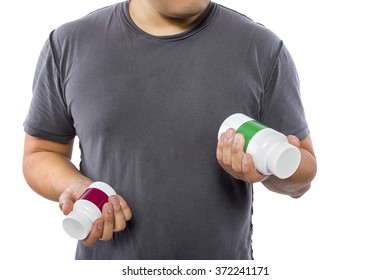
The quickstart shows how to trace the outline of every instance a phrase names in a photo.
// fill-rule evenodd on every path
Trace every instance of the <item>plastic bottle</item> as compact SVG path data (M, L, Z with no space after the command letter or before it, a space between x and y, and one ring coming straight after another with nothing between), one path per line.
M116 193L113 188L107 184L103 182L93 182L87 189L83 194L74 204L73 209L64 219L62 224L65 231L72 237L76 239L81 240L85 239L91 231L93 222L97 219L102 216L102 208L104 204L108 201L109 196L117 194Z
M289 177L295 172L299 165L301 157L299 149L289 143L287 137L283 134L273 129L268 127L253 119L241 113L237 113L228 117L222 124L218 133L218 139L228 128L234 128L237 133L243 134L245 141L244 152L250 153L254 161L255 168L264 175L274 175L281 179L285 179Z

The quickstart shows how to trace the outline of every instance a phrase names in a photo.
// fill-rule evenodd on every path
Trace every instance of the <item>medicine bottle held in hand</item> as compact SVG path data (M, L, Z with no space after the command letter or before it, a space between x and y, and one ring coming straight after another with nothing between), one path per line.
M281 179L285 179L294 174L300 164L301 156L299 149L289 143L287 137L283 134L273 129L268 127L253 119L241 113L236 113L227 118L222 124L218 133L218 139L227 129L231 128L235 129L237 133L241 133L245 139L244 152L249 153L253 159L255 167L258 171L264 175L274 175Z
M89 186L83 194L74 204L73 209L64 219L62 224L65 231L72 237L76 239L81 240L85 239L91 231L93 222L102 216L102 210L103 206L108 200L109 196L117 194L116 193L113 188L107 184L103 182L94 182Z

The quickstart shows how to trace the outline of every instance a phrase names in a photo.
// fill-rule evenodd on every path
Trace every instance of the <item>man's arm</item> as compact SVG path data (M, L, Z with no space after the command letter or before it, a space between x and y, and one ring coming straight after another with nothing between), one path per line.
M77 168L71 163L71 157L73 146L73 140L66 144L49 141L27 135L26 134L23 163L23 171L26 181L33 190L45 198L55 201L59 201L61 209L66 216L73 208L73 204L82 194L85 190L92 182L92 180L81 174ZM111 240L113 232L123 230L126 226L126 221L130 220L132 215L131 211L124 199L119 195L110 196L108 203L103 206L103 216L94 222L92 230L89 236L82 242L87 246L91 246L98 240Z
M294 136L288 136L289 142L300 149L301 153L301 162L296 172L289 178L282 180L274 176L265 176L260 173L254 168L254 164L252 158L249 154L245 154L243 150L244 146L244 139L243 135L239 133L235 133L234 129L229 129L222 134L218 142L217 151L217 159L222 168L234 177L251 183L262 182L269 190L296 198L300 197L309 189L317 171L317 165L314 151L310 136L300 141Z
M316 175L317 167L316 159L312 143L310 136L307 137L300 142L295 136L288 136L289 142L293 145L299 148L301 152L301 161L299 166L296 172L290 177L286 180L281 180L274 176L270 176L268 179L263 182L264 186L270 190L278 193L290 195L292 197L297 198L303 195L307 191L309 190L312 181Z
M23 163L23 171L26 181L33 190L42 196L53 201L58 201L63 192L71 185L79 185L81 189L88 187L92 182L90 179L82 175L76 167L72 164L71 159L73 144L73 140L66 144L54 142L26 135L25 140Z

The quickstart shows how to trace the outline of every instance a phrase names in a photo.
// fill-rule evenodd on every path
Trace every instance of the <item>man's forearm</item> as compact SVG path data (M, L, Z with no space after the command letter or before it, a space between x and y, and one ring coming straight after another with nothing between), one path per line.
M37 138L26 135L25 146L25 150L23 162L23 171L26 181L33 190L42 196L53 201L58 201L59 197L67 187L73 184L83 184L87 185L92 181L86 177L83 176L70 160L72 151L72 143L66 144L62 144L50 142Z
M23 167L26 180L32 189L42 196L53 201L58 201L58 199L64 190L72 184L83 182L87 184L90 180L81 174L71 162L71 161L63 156L50 152L37 152L30 155L25 159Z

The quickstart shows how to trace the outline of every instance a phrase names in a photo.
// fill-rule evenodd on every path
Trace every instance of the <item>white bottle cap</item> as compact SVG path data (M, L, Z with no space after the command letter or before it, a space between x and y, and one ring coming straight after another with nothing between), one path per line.
M92 227L92 222L90 218L82 212L78 211L71 211L64 219L62 224L65 231L66 232L72 237L76 239L81 240L85 239L88 235L89 234Z
M300 152L298 148L292 145L287 142L280 142L271 149L267 162L270 171L276 176L281 179L285 179L289 177L294 174L300 164L301 156Z

